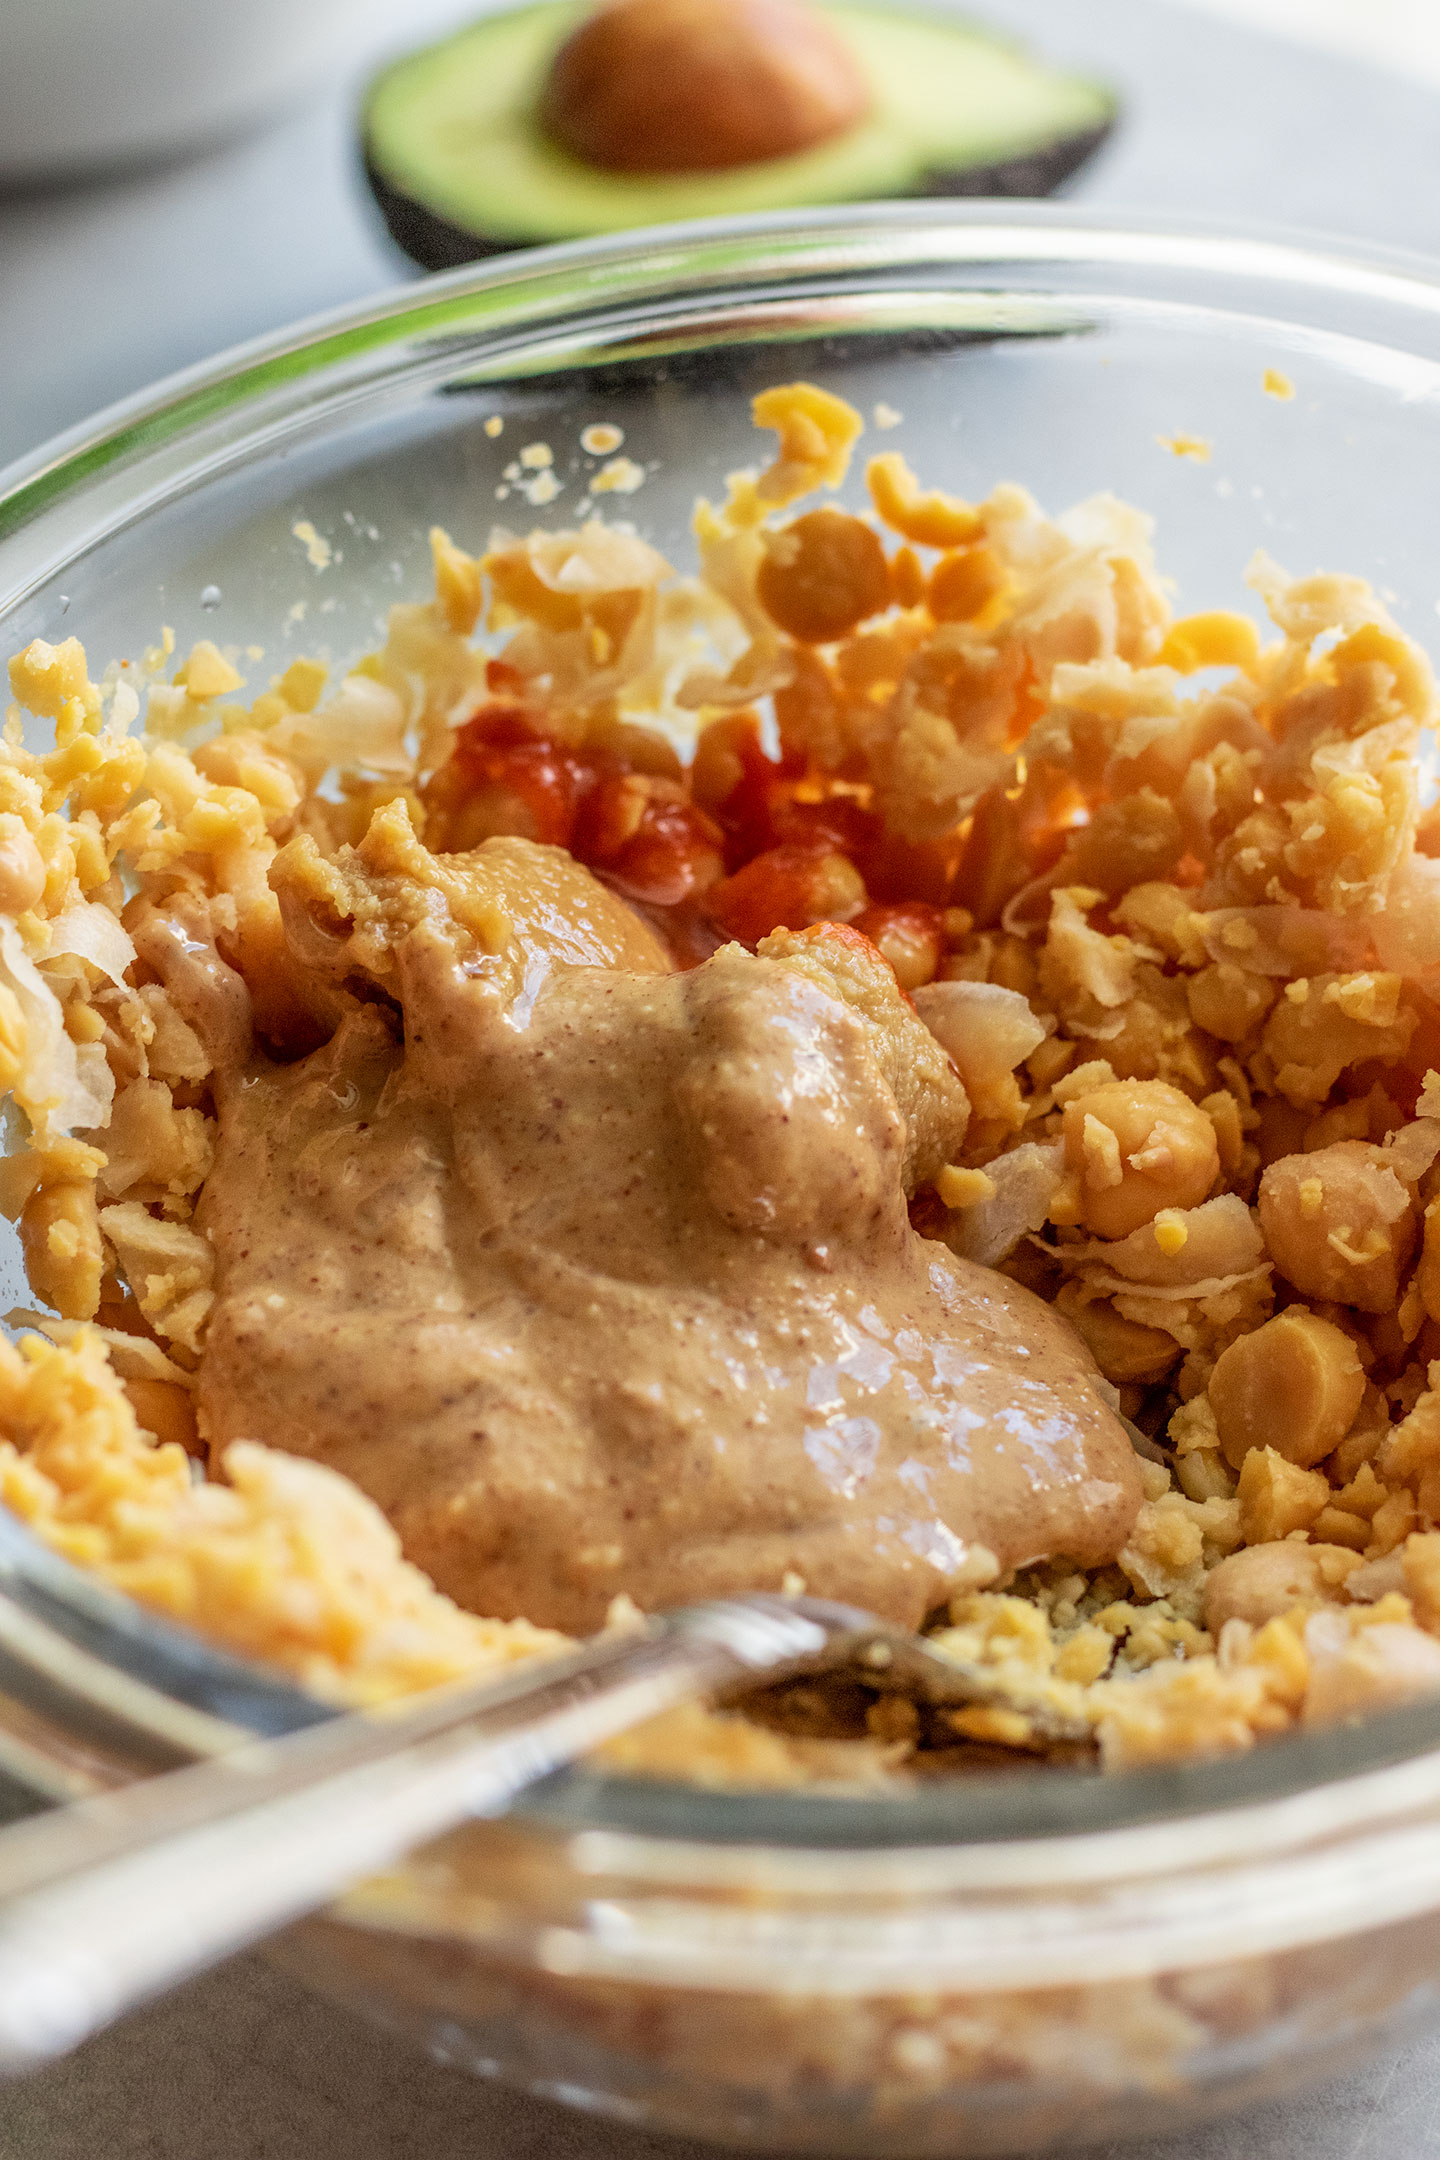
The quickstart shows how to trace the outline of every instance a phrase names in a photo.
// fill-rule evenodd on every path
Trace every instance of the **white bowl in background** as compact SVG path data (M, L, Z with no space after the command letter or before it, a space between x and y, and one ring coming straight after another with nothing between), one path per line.
M61 179L124 164L182 154L251 126L328 75L344 77L386 48L419 41L440 23L467 11L459 0L253 0L222 6L200 0L0 0L0 184Z

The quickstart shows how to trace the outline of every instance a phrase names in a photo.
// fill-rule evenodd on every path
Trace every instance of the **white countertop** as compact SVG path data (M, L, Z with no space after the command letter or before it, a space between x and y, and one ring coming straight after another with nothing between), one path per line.
M1326 51L1385 65L1417 80L1440 85L1440 11L1431 0L1189 0L1251 29L1277 33Z
M291 319L367 293L410 273L371 213L352 150L353 81L340 81L261 135L188 162L110 182L0 198L0 463L156 376ZM1001 0L973 0L974 10L1033 37L1053 54L1116 80L1128 93L1129 121L1076 192L1086 202L1261 217L1440 253L1440 4L1435 0ZM561 2113L420 2061L398 2043L323 2005L254 1959L245 1959L136 2018L37 2079L0 2089L0 2160L481 2160L700 2160L700 2150ZM1440 2160L1440 2041L1392 2052L1319 2095L1181 2138L1122 2148L1137 2160ZM464 0L396 0L405 43L471 11ZM1305 45L1252 34L1256 24L1308 37ZM1353 64L1356 54L1391 63L1386 73Z

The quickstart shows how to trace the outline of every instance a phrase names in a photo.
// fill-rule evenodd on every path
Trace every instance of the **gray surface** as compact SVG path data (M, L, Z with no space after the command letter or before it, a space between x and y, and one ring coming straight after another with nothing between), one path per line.
M413 2058L400 2043L319 2002L256 1960L243 1960L88 2046L75 2061L0 2094L0 2160L402 2160L661 2160L715 2160L713 2149L584 2119ZM1440 2052L1412 2049L1384 2055L1366 2072L1287 2107L1263 2108L1231 2122L1157 2141L1089 2149L1070 2160L1429 2160L1440 2153Z
M192 162L110 183L0 200L0 465L113 398L233 342L411 274L372 213L350 140L354 85L347 81L264 136ZM994 21L1035 37L1050 53L1115 81L1129 97L1129 119L1076 190L1082 200L1278 219L1440 252L1440 94L1385 74L1280 43L1158 0L965 0ZM408 0L409 34L467 11L467 0Z
M0 201L0 463L155 376L302 314L363 294L407 273L370 213L349 142L353 86L338 83L328 96L261 136L188 164L111 183ZM558 2154L569 2160L678 2160L700 2152L566 2116L426 2064L248 1959L151 2010L31 2083L0 2090L0 2160L376 2160ZM1440 252L1440 95L1365 69L1281 45L1151 0L986 0L985 13L1122 85L1132 117L1077 192L1086 201L1262 217ZM1317 2096L1184 2138L1124 2149L1138 2160L1440 2160L1440 2044L1398 2051ZM404 13L413 30L462 11L462 0L411 0Z

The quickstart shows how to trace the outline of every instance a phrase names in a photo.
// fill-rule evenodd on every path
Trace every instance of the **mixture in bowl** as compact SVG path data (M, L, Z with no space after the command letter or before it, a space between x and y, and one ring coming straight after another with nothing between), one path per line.
M1174 618L1140 513L1102 496L1053 521L1016 485L976 505L924 490L894 452L869 461L867 511L794 505L844 482L861 417L835 396L799 383L755 400L778 453L696 512L697 576L616 522L492 539L479 559L434 531L435 599L393 609L386 643L340 679L302 659L246 701L236 653L162 645L93 679L75 639L17 654L0 769L0 1074L14 1109L0 1183L42 1310L0 1355L0 1498L51 1546L147 1604L339 1701L376 1702L707 1594L801 1588L869 1607L990 1668L1006 1708L928 1709L859 1679L773 1691L748 1714L674 1716L609 1750L623 1767L707 1779L884 1778L1043 1754L1059 1707L1112 1766L1222 1752L1437 1690L1440 1680L1440 841L1420 777L1437 703L1430 667L1361 579L1250 568L1277 635L1234 613ZM24 713L53 724L53 748L25 748Z

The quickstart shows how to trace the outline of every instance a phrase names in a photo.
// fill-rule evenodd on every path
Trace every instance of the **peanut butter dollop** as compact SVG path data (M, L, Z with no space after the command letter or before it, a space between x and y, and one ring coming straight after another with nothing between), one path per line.
M218 1255L218 1293L200 1376L201 1420L214 1448L246 1435L331 1463L380 1503L412 1558L461 1603L483 1613L587 1631L622 1590L647 1609L801 1577L810 1588L914 1625L955 1586L1055 1553L1092 1565L1115 1556L1140 1504L1138 1469L1125 1430L1100 1397L1089 1355L1063 1321L1022 1288L914 1234L905 1196L957 1147L969 1109L956 1073L866 941L832 927L722 950L688 974L672 973L650 931L561 851L507 839L462 856L428 857L395 805L338 864L296 841L272 873L296 958L325 974L348 1010L329 1045L287 1066L254 1055L221 1091L218 1154L201 1210Z

